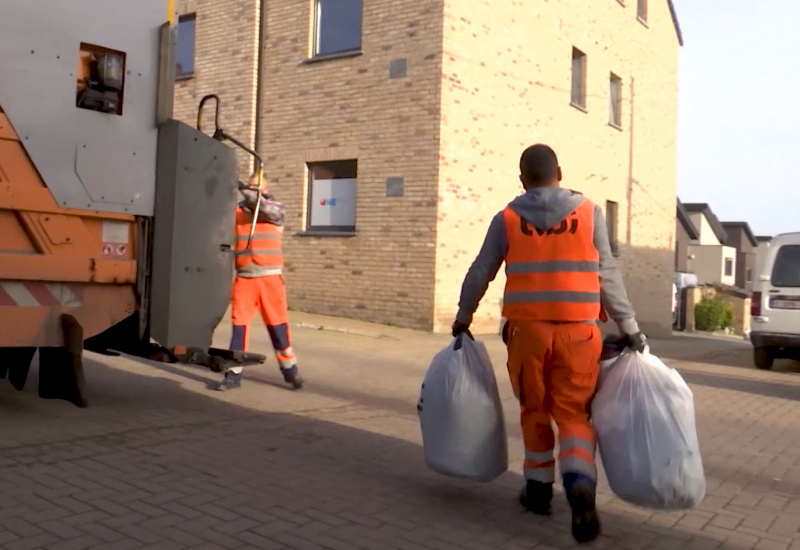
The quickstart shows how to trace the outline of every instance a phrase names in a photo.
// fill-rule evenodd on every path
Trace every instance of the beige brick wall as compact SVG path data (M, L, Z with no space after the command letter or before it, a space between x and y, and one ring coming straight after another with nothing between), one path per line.
M311 53L313 1L269 0L267 11L267 33L261 144L272 189L288 208L285 247L290 308L306 311L430 329L432 318L438 158L442 20L440 0L421 0L399 3L392 0L364 1L362 46L364 55L305 64ZM358 158L357 237L312 237L295 235L305 228L307 161ZM387 177L405 178L405 196L387 199L385 189ZM407 58L407 78L389 79L389 62L396 58Z
M259 11L260 2L253 0L177 0L178 14L196 13L195 73L193 77L179 80L175 86L174 118L195 127L198 105L203 96L212 93L219 94L221 102L221 125L225 131L249 146L254 146L256 95L256 70ZM245 153L241 151L238 155L241 168L241 177L245 178L252 170L252 159ZM212 102L205 113L204 130L210 133L213 128Z
M678 41L666 1L650 1L649 28L636 20L635 1L624 7L614 0L587 3L581 0L537 3L535 9L520 10L517 5L483 1L464 9L463 3L445 0L441 154L436 267L435 330L447 330L455 314L462 277L478 251L492 216L522 191L518 178L518 157L526 146L539 141L550 144L558 152L564 173L563 185L579 191L602 206L607 199L620 203L621 266L641 322L652 333L667 333L670 323L675 217ZM572 46L588 54L587 109L586 113L570 105ZM500 304L505 277L501 273L489 289L475 318L476 331L496 331L500 321ZM609 126L609 72L623 78L623 129Z
M363 55L305 64L311 52L313 1L273 0L267 1L260 144L272 190L289 208L285 242L290 308L442 331L448 329L455 313L462 279L479 248L491 217L521 190L517 176L518 157L524 147L539 140L551 144L560 155L566 184L601 204L610 199L620 204L621 263L640 321L651 334L667 332L670 322L675 217L678 43L666 0L651 0L648 27L636 21L635 2L536 1L536 7L524 10L513 4L427 0L400 3L384 0L364 2ZM192 123L199 97L212 91L223 95L225 128L246 140L254 138L256 45L259 1L182 0L181 12L198 11L196 78L177 84L176 115ZM347 238L298 235L306 228L307 162L358 158L357 236ZM588 54L588 113L569 106L572 45ZM498 328L503 279L502 273L490 288L474 324L478 331ZM608 78L611 71L623 78L623 129L608 127ZM396 199L384 196L387 177L404 177L405 195ZM408 76L389 80L389 62L397 58L408 59Z

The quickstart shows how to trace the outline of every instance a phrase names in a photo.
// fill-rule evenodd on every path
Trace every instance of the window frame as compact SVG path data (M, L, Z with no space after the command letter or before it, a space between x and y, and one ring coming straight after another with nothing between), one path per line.
M321 22L322 12L320 8L322 2L330 0L314 0L313 7L313 18L311 52L311 56L309 61L331 59L361 55L363 52L363 34L364 4L363 0L360 0L361 6L359 18L359 43L357 47L353 48L320 53Z
M724 260L723 273L725 277L730 277L734 276L734 262L733 258L729 258L725 257ZM730 265L730 270L729 268Z
M614 201L607 200L605 204L605 219L608 238L612 254L614 257L618 257L620 253L618 229L619 227L619 203Z
M306 184L306 216L304 234L315 235L352 236L356 234L357 220L358 186L358 165L359 163L357 158L345 158L341 159L337 159L306 162L306 169L307 173ZM313 193L315 180L313 166L337 163L345 163L347 162L354 162L355 175L352 179L356 180L355 208L353 225L343 226L318 226L312 225L312 213L315 206L313 200ZM332 178L335 179L350 179L348 178Z
M623 130L622 123L623 115L622 110L623 100L622 96L623 92L623 82L621 77L612 72L611 71L609 78L609 125L616 129ZM617 85L616 100L614 97L614 86Z
M637 0L637 20L644 24L646 26L648 26L648 0Z
M196 74L196 47L197 41L196 37L197 27L197 13L195 12L188 13L179 15L176 25L177 34L177 38L175 46L175 81L188 80L194 78ZM180 25L191 20L194 24L194 33L192 47L192 71L179 74L177 69L178 63L177 52L180 40Z
M571 88L570 105L584 112L588 112L587 105L588 57L586 53L576 47L572 46L571 69ZM576 79L576 62L579 62L580 72L580 87L579 91L580 97L577 103L575 99L576 87L575 83Z

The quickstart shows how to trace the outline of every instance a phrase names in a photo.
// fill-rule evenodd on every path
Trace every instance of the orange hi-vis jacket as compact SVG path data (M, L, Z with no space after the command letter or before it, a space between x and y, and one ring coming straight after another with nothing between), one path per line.
M251 278L281 274L283 266L282 243L283 227L269 223L260 222L256 224L250 250L246 250L252 222L252 213L239 206L236 211L236 230L235 261L237 276Z
M512 321L590 322L607 319L601 306L599 268L599 253L594 244L594 204L585 199L561 224L547 230L540 230L530 224L508 206L503 212L508 243L508 250L505 260L507 277L503 301L503 317Z

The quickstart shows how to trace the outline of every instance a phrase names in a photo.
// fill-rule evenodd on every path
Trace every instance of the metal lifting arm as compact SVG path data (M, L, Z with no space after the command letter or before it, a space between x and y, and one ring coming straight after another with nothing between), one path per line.
M203 133L202 126L203 109L207 100L215 100L214 119L214 130L212 137L219 141L229 141L249 154L256 160L257 172L257 186L239 184L240 189L245 190L252 190L256 191L256 199L253 216L247 243L245 250L250 250L251 248L261 204L262 198L261 192L263 188L263 161L260 155L256 151L251 149L234 137L226 133L221 127L219 123L221 102L218 94L208 94L202 98L199 104L197 118L197 130Z

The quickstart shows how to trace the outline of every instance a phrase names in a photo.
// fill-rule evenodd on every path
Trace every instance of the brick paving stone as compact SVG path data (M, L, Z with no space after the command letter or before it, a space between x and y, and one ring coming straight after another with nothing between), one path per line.
M61 541L50 545L46 548L49 550L83 550L105 546L107 547L108 543L90 535L88 535ZM141 545L137 541L133 545L126 541L121 543L121 548L118 550L124 550L128 548L136 548Z
M515 499L521 482L521 443L514 398L502 373L502 348L493 340L486 340L498 374L508 427L511 464L508 472L492 483L478 484L443 477L427 470L421 453L418 421L414 405L429 359L448 339L399 331L388 339L296 328L294 338L309 384L300 393L283 390L274 365L248 369L242 390L225 394L209 392L206 385L218 377L200 369L87 355L87 375L93 396L91 408L82 411L62 402L38 400L34 383L20 395L0 380L0 434L0 550L43 548L56 550L165 548L256 548L268 550L493 550L497 548L540 550L574 548L569 532L569 514L562 490L557 489L552 519L523 513ZM737 367L674 361L694 390L699 434L708 478L706 499L697 510L667 513L634 508L616 499L602 478L599 497L605 533L594 549L800 550L800 419L795 412L800 401L800 377L790 372L764 372ZM267 346L265 335L254 339L254 346Z

